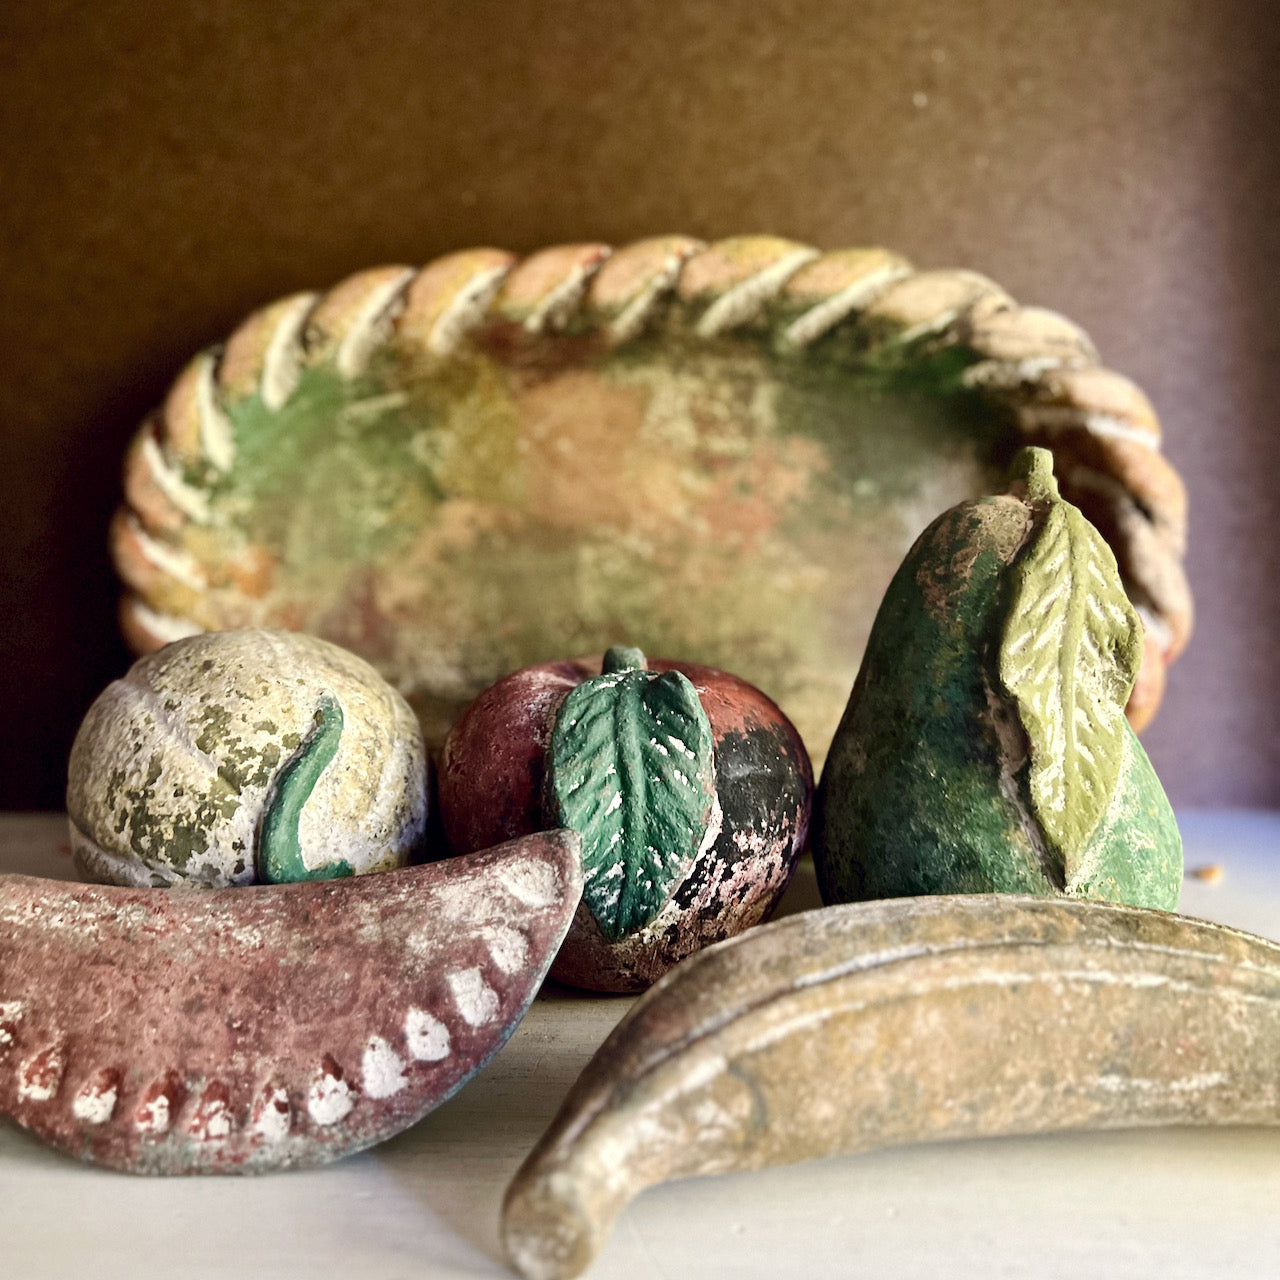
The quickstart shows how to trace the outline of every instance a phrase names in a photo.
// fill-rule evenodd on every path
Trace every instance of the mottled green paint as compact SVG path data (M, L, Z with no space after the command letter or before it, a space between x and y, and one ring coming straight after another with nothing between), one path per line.
M1133 730L1125 723L1123 741L1123 761L1113 798L1079 859L1076 869L1066 886L1072 896L1146 906L1170 911L1177 910L1183 874L1182 844L1174 814L1149 758Z
M928 529L895 576L879 610L853 692L830 751L816 798L813 844L823 898L829 902L947 892L1051 892L1057 888L1021 825L1019 807L1000 790L1001 747L985 722L988 683L983 660L996 637L1004 573L1026 534L1027 514L1021 504L1005 499L988 499L947 513ZM963 566L962 574L952 574L951 563Z
M343 728L343 712L336 699L324 698L317 709L314 728L296 753L281 769L268 796L261 821L258 843L258 878L265 883L281 883L347 877L354 873L346 860L337 859L317 867L307 867L299 841L299 823L302 811L321 776L336 755Z
M230 709L216 703L204 706L196 717L194 743L197 748L216 762L216 773L227 792L238 796L246 788L264 786L270 780L281 757L281 743L247 743L241 735L231 731L236 718ZM278 732L274 724L263 722L271 726L265 730L272 733ZM286 735L284 750L291 749Z
M107 811L112 814L115 833L123 837L129 851L144 864L164 863L179 870L208 849L210 828L235 816L240 803L238 792L219 774L210 779L208 790L193 791L179 813L171 813L163 803L153 803L159 795L158 785L164 772L164 760L153 751L134 786L127 785L129 771L121 767L110 771L105 790ZM132 746L136 757L146 748L140 737Z
M572 689L557 715L548 755L548 789L556 826L577 830L583 839L584 899L605 937L613 942L650 922L661 911L687 873L707 834L715 802L712 726L691 682L679 672L650 673L640 650L620 647L608 651L605 673Z
M434 741L473 695L508 670L566 653L598 651L622 638L738 672L782 702L820 755L879 593L927 513L974 490L1003 462L1008 431L959 380L970 355L955 352L845 352L836 337L783 357L767 336L748 333L711 342L670 326L609 353L584 341L567 376L587 376L644 408L639 434L619 433L611 452L620 467L591 477L592 490L616 497L596 516L581 516L573 494L549 511L534 458L576 459L576 440L529 422L529 396L554 383L564 366L480 348L439 361L392 343L377 354L366 373L345 382L328 363L305 369L286 404L270 411L256 394L227 406L237 439L237 465L212 488L213 530L189 534L198 560L209 545L254 548L271 565L268 592L249 606L267 621L313 631L351 646L397 677ZM237 592L210 592L203 625L225 627L224 608L244 616ZM636 509L643 493L660 494L667 511ZM727 522L721 485L741 516Z
M1030 745L1015 703L1002 688L998 674L999 652L1013 597L1015 565L1036 532L1043 512L1013 496L997 496L951 508L927 529L896 573L879 610L851 697L830 751L816 798L813 845L822 894L828 902L952 892L1061 892L1165 908L1175 906L1181 882L1181 846L1171 809L1139 744L1126 724L1121 728L1122 763L1107 805L1070 867L1041 827L1030 799Z

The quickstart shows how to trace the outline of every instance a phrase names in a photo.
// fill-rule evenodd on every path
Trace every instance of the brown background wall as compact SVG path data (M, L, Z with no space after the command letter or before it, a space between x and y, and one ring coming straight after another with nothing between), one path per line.
M0 806L58 806L70 736L89 701L128 661L113 628L114 585L102 544L126 439L187 357L263 301L382 261L414 261L479 242L523 250L564 239L625 239L672 229L711 238L743 230L774 231L824 246L884 242L924 266L969 265L991 275L1022 301L1058 308L1091 331L1108 363L1140 381L1164 415L1168 453L1189 481L1199 629L1146 741L1176 804L1280 804L1280 535L1280 448L1273 408L1280 396L1280 38L1273 0L818 0L436 3L419 0L300 0L6 4L0 19L0 408L2 536Z

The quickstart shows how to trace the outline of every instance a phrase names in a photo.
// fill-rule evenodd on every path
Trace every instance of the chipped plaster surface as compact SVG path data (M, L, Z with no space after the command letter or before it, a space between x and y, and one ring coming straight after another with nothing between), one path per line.
M212 886L252 883L257 876L255 839L278 773L308 739L322 698L336 698L343 709L343 729L335 757L317 781L298 818L298 837L304 863L311 871L343 860L358 873L402 864L424 837L426 814L426 765L420 729L407 704L363 660L321 640L287 633L248 631L196 636L142 660L98 699L86 717L71 754L68 800L74 851L82 868L97 878L142 886L188 880Z

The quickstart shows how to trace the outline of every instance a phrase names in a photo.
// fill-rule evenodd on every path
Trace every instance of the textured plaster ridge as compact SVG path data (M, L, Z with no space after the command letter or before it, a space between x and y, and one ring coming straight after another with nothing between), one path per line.
M1173 634L1170 628L1148 608L1140 604L1136 604L1135 609L1143 625L1144 632L1150 634L1160 648L1167 648L1173 643Z
M906 264L889 264L872 271L825 300L811 307L789 325L784 332L784 341L796 348L802 348L816 341L856 311L864 309L890 285L912 273L913 269Z
M611 340L618 343L633 339L641 333L661 300L676 288L684 262L695 250L691 247L684 250L672 252L639 292L608 325Z
M967 310L970 303L964 303L959 305L942 309L932 316L905 328L896 336L897 341L905 345L927 336L940 333L950 328Z
M1082 429L1095 437L1122 440L1140 445L1154 452L1161 452L1161 440L1148 430L1136 427L1114 415L1065 405L1029 405L1019 409L1019 418L1025 430L1043 430L1051 435L1066 431Z
M159 639L163 645L195 635L202 634L204 629L192 620L171 614L162 613L156 610L140 597L134 595L127 603L126 607L131 610L138 625Z
M218 353L208 352L202 359L195 391L195 400L201 445L207 458L221 472L228 472L234 463L236 450L234 428L221 403L217 383Z
M608 253L603 253L590 261L577 263L563 281L548 292L531 311L524 321L525 330L532 334L540 334L563 327L582 299L592 278L602 265Z
M202 591L207 584L205 573L198 561L189 552L162 542L145 531L136 517L130 514L129 519L131 535L135 538L139 552L152 564L166 574L194 591Z
M196 524L207 524L211 517L210 507L204 492L186 483L177 470L169 465L164 456L154 434L148 432L143 436L140 453L141 457L158 489L181 511Z
M335 365L343 378L352 378L364 371L373 353L393 332L395 311L398 305L402 305L405 291L416 274L414 269L406 268L396 276L371 290L339 345L335 357Z
M266 407L274 411L283 407L295 389L300 377L303 361L303 338L308 318L321 295L313 292L299 295L284 311L277 323L265 350L260 383L260 395Z
M460 288L432 325L426 341L427 351L438 357L445 357L453 353L468 336L482 325L489 308L511 270L511 264L501 264L478 271Z
M992 358L982 360L966 369L961 376L962 385L969 387L978 387L1007 392L1016 390L1028 384L1033 384L1046 374L1063 367L1066 361L1062 355L1031 356L1014 359Z
M753 320L759 315L765 304L778 294L793 274L821 255L816 248L801 247L785 255L777 261L728 289L708 307L698 320L695 330L700 338L711 338Z

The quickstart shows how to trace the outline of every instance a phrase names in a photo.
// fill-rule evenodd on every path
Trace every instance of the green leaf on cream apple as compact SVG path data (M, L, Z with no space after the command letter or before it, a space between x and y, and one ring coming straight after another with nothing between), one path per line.
M692 684L681 672L649 672L639 650L610 649L601 675L576 687L563 702L553 729L548 759L548 796L554 822L582 835L586 902L605 937L614 941L654 920L685 876L708 836L716 809L712 726Z

